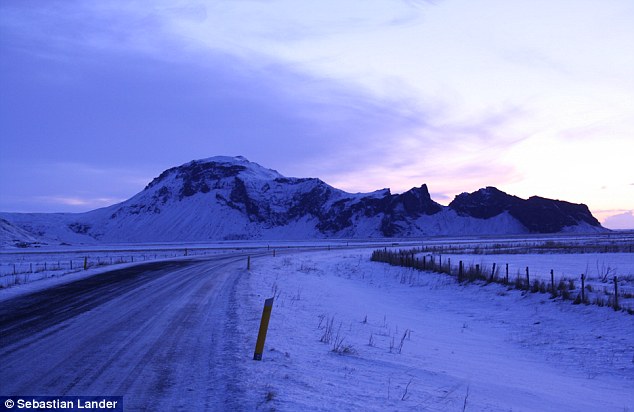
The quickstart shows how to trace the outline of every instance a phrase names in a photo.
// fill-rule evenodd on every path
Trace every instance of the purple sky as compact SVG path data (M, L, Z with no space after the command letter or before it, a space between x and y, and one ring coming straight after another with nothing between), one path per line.
M634 227L634 173L631 164L634 123L634 4L628 0L516 1L348 1L298 2L293 0L187 1L112 1L108 2L4 0L0 5L0 211L85 211L129 198L165 169L193 160L218 155L241 155L288 176L316 177L347 191L371 191L389 186L396 193L427 182L434 199L447 205L457 193L491 185L521 197L536 195L584 203L610 228Z

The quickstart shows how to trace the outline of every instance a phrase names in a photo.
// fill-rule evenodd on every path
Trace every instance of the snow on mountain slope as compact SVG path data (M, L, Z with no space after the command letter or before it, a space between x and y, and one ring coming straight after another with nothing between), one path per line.
M265 168L242 157L217 156L184 164L164 171L139 193L128 200L108 207L80 214L25 214L3 213L0 217L34 236L54 242L81 243L118 242L195 241L247 239L275 239L397 237L409 237L431 235L550 233L565 231L588 231L603 230L586 206L535 197L525 200L509 195L494 188L486 188L470 194L462 193L446 208L432 200L426 185L398 194L392 194L389 189L366 193L351 194L335 188L316 178L288 178L273 170Z
M1 243L2 247L13 246L27 244L50 244L73 243L93 244L99 242L86 234L91 225L76 218L85 214L47 213L0 213L0 219L10 222L9 224L20 231L21 236L14 238L3 234Z
M4 247L8 245L18 245L21 247L25 247L29 245L38 243L40 240L27 231L11 223L4 219L0 219L0 246Z

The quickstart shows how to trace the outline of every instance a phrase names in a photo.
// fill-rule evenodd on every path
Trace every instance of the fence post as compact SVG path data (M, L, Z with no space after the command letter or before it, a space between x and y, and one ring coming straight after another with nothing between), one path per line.
M509 280L509 266L507 262L506 264L506 269L505 280L505 284L508 284Z
M618 297L618 283L617 276L614 276L614 310L617 311L619 310Z
M551 293L555 296L554 277L554 272L552 268L550 272L551 278Z
M87 259L87 257L85 257L84 260L84 270L86 270L88 266Z
M480 275L480 265L478 264L475 265L476 271L476 279L479 279Z
M581 274L581 303L585 303L585 275L583 274Z
M250 270L251 268L251 260L249 255L247 258L247 270Z
M459 283L462 282L463 274L463 262L461 259L459 262L459 266L458 279Z
M253 360L262 360L262 355L264 347L270 316L272 309L274 298L269 298L265 300L265 302L257 340Z
M492 270L491 274L490 281L493 281L494 275L495 275L496 263L493 263Z
M527 290L530 290L530 283L529 272L529 268L527 265L526 270L526 278Z

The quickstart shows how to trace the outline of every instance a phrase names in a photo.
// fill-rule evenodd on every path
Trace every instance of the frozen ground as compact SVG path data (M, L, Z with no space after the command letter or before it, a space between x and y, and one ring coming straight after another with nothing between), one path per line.
M239 334L244 337L237 349L244 388L249 388L246 410L297 410L564 411L628 411L634 406L634 317L625 313L589 306L574 306L567 302L551 302L543 295L508 291L498 284L457 286L454 279L445 275L419 272L369 261L369 251L338 251L260 258L255 260L251 272L242 277L238 289ZM263 362L251 361L263 300L276 295ZM331 322L333 332L329 344L321 341Z
M537 279L550 285L552 271L554 281L556 286L562 280L569 285L572 280L575 286L570 292L575 297L581 290L581 275L584 275L585 292L591 302L598 298L606 301L614 295L614 280L616 276L618 283L619 305L624 308L634 309L634 253L592 253L570 254L547 253L545 254L496 254L488 255L454 254L432 255L427 258L441 260L445 263L449 262L456 271L460 261L467 267L479 265L483 273L490 274L495 263L499 278L504 278L506 274L506 268L508 264L509 282L513 283L517 279L524 279L528 267L531 282Z
M158 401L177 410L303 410L556 411L634 411L634 316L609 309L554 301L541 294L527 294L495 284L459 286L451 276L416 271L369 261L372 248L301 253L278 244L275 258L264 244L250 246L267 257L253 257L251 271L246 270L246 255L251 253L244 244L204 257L189 258L193 266L162 274L136 288L120 292L104 289L113 299L31 336L26 346L4 341L8 351L3 360L1 388L51 394L92 394L123 395L133 411ZM102 267L0 290L0 304L7 299L108 270ZM263 361L252 360L264 299L276 296ZM518 256L477 255L473 263L490 258L499 263ZM535 255L531 260L551 267L551 255ZM585 255L567 255L570 264L576 262ZM84 294L102 298L98 291L86 290ZM29 376L19 371L24 363L29 365ZM625 260L632 254L616 254ZM224 258L233 263L219 265Z
M461 259L465 265L479 264L483 267L491 268L494 263L504 271L505 264L509 263L509 273L511 278L518 274L524 276L526 266L530 268L530 274L541 279L550 279L550 271L553 270L556 278L564 277L577 280L581 274L585 274L587 279L600 280L605 277L610 282L614 276L634 279L634 253L586 253L584 254L509 254L493 255L447 254L443 255L444 259L451 258L452 264L456 265Z

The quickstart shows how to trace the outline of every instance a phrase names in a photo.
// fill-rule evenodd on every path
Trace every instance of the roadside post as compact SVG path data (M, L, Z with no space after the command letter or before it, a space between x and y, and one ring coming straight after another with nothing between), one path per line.
M618 283L617 276L614 276L614 310L617 311L620 309L618 301Z
M273 304L275 298L269 298L265 300L260 326L253 359L258 361L262 360L262 356L269 322Z

